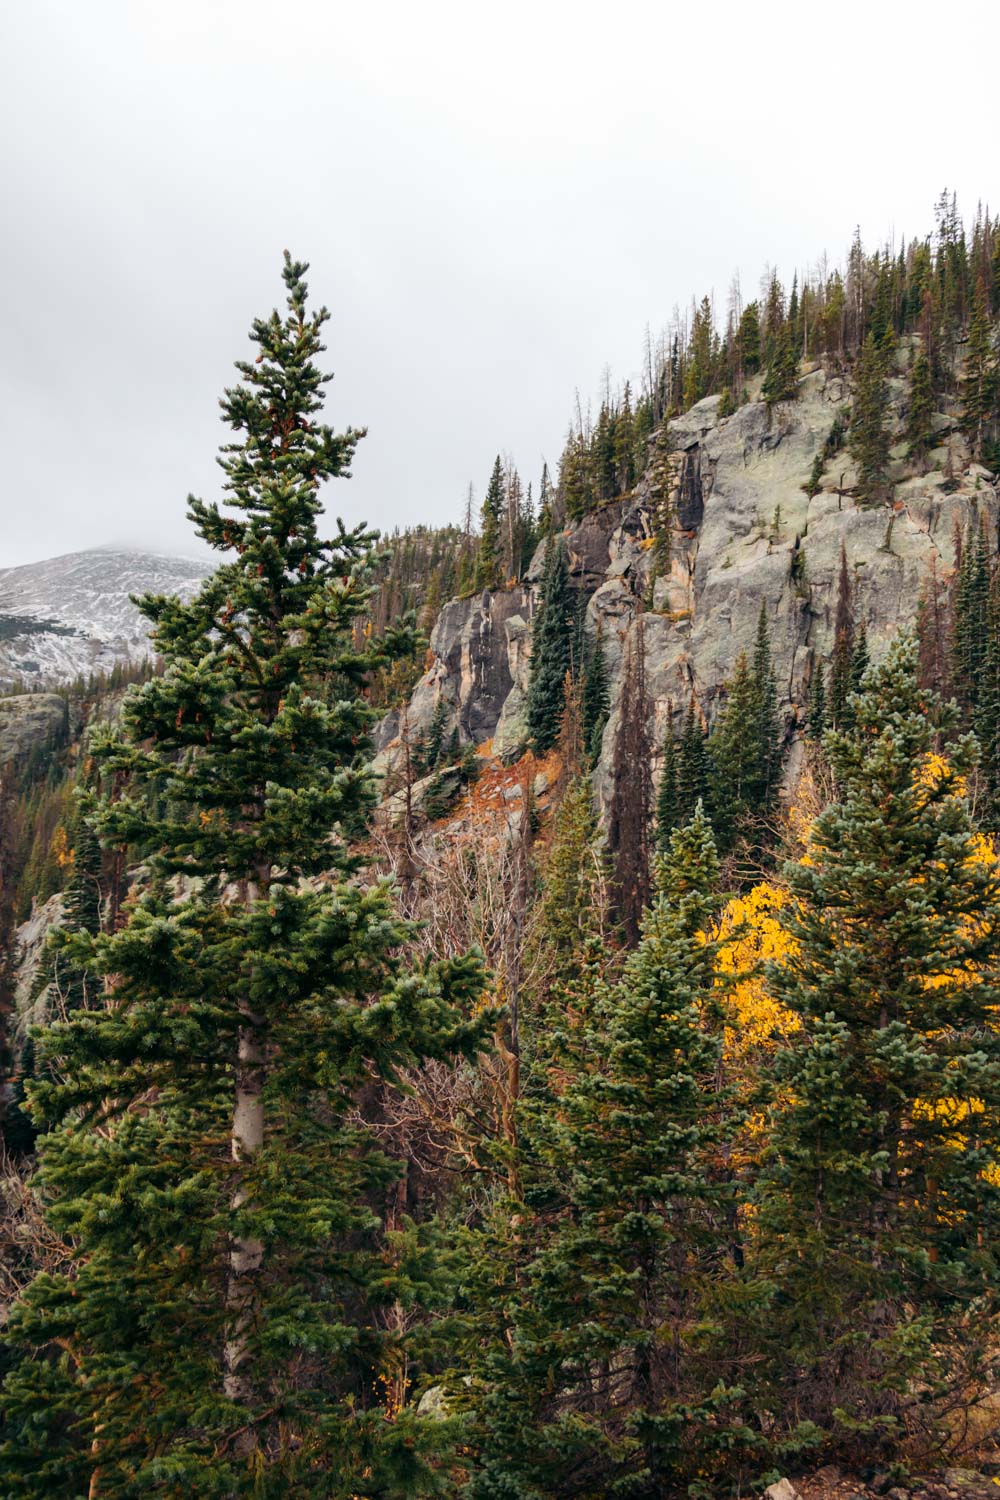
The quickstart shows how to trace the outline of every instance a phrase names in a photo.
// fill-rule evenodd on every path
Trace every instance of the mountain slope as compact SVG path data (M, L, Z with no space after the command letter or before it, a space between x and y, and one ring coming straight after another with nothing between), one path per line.
M150 591L190 596L211 569L211 562L126 549L96 548L0 571L0 687L19 679L29 684L56 684L84 674L108 672L116 665L139 660L149 654L146 625L129 596Z

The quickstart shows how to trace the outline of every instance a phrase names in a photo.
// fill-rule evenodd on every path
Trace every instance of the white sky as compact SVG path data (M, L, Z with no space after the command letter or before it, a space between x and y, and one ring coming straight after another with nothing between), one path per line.
M948 7L851 0L832 6L722 0L710 5L608 3L296 0L11 0L0 8L0 276L4 292L0 355L0 566L112 541L191 551L185 494L217 495L218 399L252 320L279 300L281 249L311 261L311 291L329 306L330 421L369 426L351 479L327 487L329 510L384 527L458 519L470 478L481 496L496 451L509 453L536 487L543 457L555 468L577 386L585 400L599 390L605 364L616 380L637 371L645 325L664 326L674 305L714 291L722 308L735 270L751 296L766 261L786 278L826 249L839 260L857 222L867 240L926 232L941 187L955 188L969 218L979 197L1000 207L1000 128L990 62L1000 42L1000 7L986 0L952 0Z

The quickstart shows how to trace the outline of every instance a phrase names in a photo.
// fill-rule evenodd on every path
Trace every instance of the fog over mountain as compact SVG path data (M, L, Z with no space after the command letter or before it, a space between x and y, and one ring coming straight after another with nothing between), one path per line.
M1 565L107 542L175 551L189 540L184 496L216 493L217 401L253 316L279 302L281 249L311 260L313 293L330 307L331 420L370 427L350 483L330 487L329 509L386 526L458 520L469 480L481 499L496 452L509 453L536 488L543 458L557 461L575 397L599 396L605 364L617 381L639 369L645 324L656 333L689 298L712 294L722 316L734 271L752 296L766 262L778 264L786 284L822 251L844 255L844 226L859 222L867 244L923 230L939 189L954 186L967 212L996 185L994 104L989 86L961 88L961 151L939 121L948 96L927 28L853 0L814 20L786 0L759 9L726 2L705 13L676 7L509 4L501 15L451 3L346 7L304 3L284 35L263 0L151 5L37 0L0 16L0 188L7 213L0 257L5 313L0 398L5 448ZM963 0L948 11L955 33L983 42L984 8Z

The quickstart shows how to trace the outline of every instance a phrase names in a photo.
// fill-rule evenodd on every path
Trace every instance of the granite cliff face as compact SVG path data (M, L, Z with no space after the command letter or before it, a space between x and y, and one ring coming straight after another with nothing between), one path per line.
M903 345L892 385L894 430L891 500L879 506L861 506L852 494L856 476L847 450L827 443L836 419L850 406L851 390L841 373L817 366L800 378L798 399L772 409L757 399L723 417L720 396L709 397L670 424L667 469L651 464L631 497L596 511L564 535L573 583L587 594L590 627L600 625L613 680L612 711L594 781L602 802L609 794L611 750L620 711L621 667L628 635L643 634L652 744L660 746L670 709L683 710L691 698L710 716L741 651L751 651L760 608L764 600L789 741L802 723L814 667L831 651L841 548L847 557L856 623L864 622L874 656L900 631L914 626L921 589L932 568L943 578L953 567L955 530L978 516L996 529L998 498L993 474L971 462L954 414L944 410L934 419L940 443L920 464L910 459L903 433L910 349ZM493 740L493 752L508 761L525 745L524 700L530 661L530 632L542 562L541 548L522 587L447 604L431 638L432 665L418 684L406 714L412 735L422 732L442 699L463 742ZM379 770L389 770L399 757L400 714L383 725ZM672 519L668 561L653 544L654 518L666 490ZM816 494L805 491L818 452L827 460Z

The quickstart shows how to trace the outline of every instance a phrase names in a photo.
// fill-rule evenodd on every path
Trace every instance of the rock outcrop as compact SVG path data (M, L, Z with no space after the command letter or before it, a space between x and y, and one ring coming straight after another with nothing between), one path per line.
M981 517L996 532L998 501L994 476L971 460L953 413L942 411L935 420L940 443L921 464L910 460L903 433L907 392L905 346L891 385L895 426L890 501L862 506L854 495L856 476L847 449L828 439L850 405L851 391L843 374L817 366L800 378L798 399L771 409L757 399L723 417L720 396L709 397L671 423L667 477L652 464L630 498L594 512L564 534L572 582L588 594L588 623L601 631L612 679L612 712L594 782L602 803L609 795L611 751L619 717L621 666L628 634L643 633L652 744L660 745L670 709L684 710L691 699L710 717L741 652L751 652L762 601L770 628L773 658L789 735L801 724L813 672L831 651L841 551L847 559L855 621L865 624L872 653L877 656L900 630L914 627L921 591L932 568L943 578L954 566L956 530ZM494 739L494 752L513 759L525 745L524 702L529 670L530 628L543 561L541 548L517 590L447 604L431 639L432 664L414 693L408 712L411 727L425 725L440 697L449 704L462 741ZM654 543L654 521L666 502L670 519L669 548ZM817 453L825 466L813 494L807 492Z
M46 693L31 693L0 698L0 765L20 759L36 748L53 743L66 732L68 720L67 701L59 695Z
M531 586L451 600L443 607L430 638L431 665L419 681L404 714L396 712L384 720L376 739L375 773L387 776L400 762L404 735L412 741L426 732L440 702L446 707L445 737L457 729L461 743L480 744L492 738L513 690L521 693L526 683L526 639L529 635L533 599ZM509 717L517 717L517 702L512 703Z

